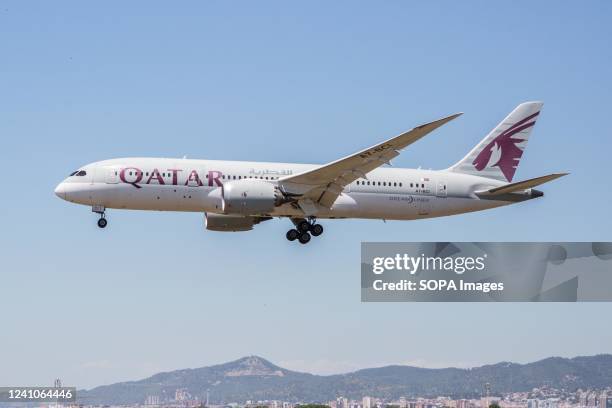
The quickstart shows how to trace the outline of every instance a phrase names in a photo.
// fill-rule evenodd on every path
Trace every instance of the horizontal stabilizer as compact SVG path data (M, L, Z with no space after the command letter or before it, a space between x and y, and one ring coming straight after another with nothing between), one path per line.
M503 186L481 191L476 192L477 195L499 195L511 193L526 190L556 179L569 174L570 173L555 173L552 174L522 181L508 184Z

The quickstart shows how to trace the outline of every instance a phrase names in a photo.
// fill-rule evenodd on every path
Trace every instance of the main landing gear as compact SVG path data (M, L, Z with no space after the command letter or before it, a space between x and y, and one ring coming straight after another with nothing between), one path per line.
M105 217L105 210L104 206L98 206L96 205L92 207L92 212L94 212L100 215L100 217L97 222L98 227L100 228L104 228L107 226L108 222Z
M314 217L310 217L308 220L304 219L291 219L295 226L295 228L290 230L286 232L286 237L289 241L293 241L297 239L301 244L306 244L311 240L311 236L319 236L323 233L323 229L322 225L316 223L316 219Z

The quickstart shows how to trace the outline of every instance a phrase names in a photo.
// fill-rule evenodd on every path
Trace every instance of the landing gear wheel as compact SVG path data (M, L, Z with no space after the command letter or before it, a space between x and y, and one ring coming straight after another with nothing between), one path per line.
M309 231L310 229L310 225L308 221L304 220L303 220L296 225L296 228L299 232L304 233Z
M295 240L299 237L300 233L295 229L291 229L286 232L286 237L289 241L293 241Z
M324 229L323 229L322 225L318 224L315 224L310 227L311 234L316 237L321 235L322 234Z
M307 232L305 232L300 235L299 236L299 242L302 244L307 244L311 239L311 235Z
M107 220L104 218L100 218L97 222L98 227L101 228L105 228L107 225Z

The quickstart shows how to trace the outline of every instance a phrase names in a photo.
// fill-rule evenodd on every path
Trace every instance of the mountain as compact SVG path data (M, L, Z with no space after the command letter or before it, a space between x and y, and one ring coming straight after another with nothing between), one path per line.
M342 396L358 399L365 395L390 399L391 398L423 396L479 397L484 383L491 383L493 394L514 391L528 391L536 387L546 386L573 391L579 388L603 388L612 384L612 355L607 355L567 358L553 357L527 364L520 364L505 362L468 369L450 368L432 369L398 365L359 370L351 373L324 376L285 370L260 357L251 356L227 363L213 366L160 373L142 380L112 384L78 392L78 402L84 404L125 404L142 403L148 395L157 395L163 398L173 399L176 388L185 388L193 396L205 401L208 389L210 404L264 400L278 400L298 402L323 402Z

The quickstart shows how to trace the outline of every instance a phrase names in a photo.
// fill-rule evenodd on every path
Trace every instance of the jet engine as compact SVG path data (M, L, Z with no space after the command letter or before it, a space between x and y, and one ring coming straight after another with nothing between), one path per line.
M269 217L256 217L236 215L226 215L222 214L206 213L205 216L205 226L207 230L228 232L247 231L252 230L254 225L271 218Z
M282 192L280 188L273 183L261 180L246 179L228 182L223 184L222 191L222 210L224 214L257 215L265 215L269 214L277 207L292 200L288 195Z

